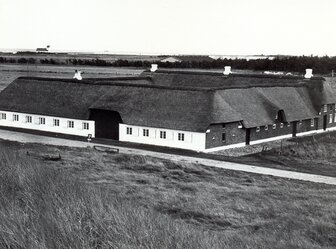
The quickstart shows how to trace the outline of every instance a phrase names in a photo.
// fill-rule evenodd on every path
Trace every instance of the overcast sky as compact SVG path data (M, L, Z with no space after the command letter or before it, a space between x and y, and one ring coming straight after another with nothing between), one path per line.
M230 54L234 55L251 54L257 54L336 55L336 0L178 0L0 0L0 48L23 48L32 49L49 45L55 50L98 51L108 51L122 53L198 54Z

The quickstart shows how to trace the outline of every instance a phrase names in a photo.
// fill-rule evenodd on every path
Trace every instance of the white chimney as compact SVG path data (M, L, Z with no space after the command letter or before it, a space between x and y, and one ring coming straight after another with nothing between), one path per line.
M157 71L158 69L158 64L151 64L151 66L150 71L153 72Z
M78 80L82 80L82 75L81 77L82 72L78 70L75 70L75 76L74 74L73 78Z
M224 75L228 75L232 73L231 70L231 66L225 66L224 69L223 75L224 73Z
M306 69L306 73L304 77L307 79L311 79L309 78L313 77L312 71L314 70L310 69Z

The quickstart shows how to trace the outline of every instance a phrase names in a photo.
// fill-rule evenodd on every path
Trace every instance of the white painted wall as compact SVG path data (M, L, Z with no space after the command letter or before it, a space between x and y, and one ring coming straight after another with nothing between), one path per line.
M90 133L94 138L95 134L95 122L91 120L80 120L76 119L64 118L50 116L21 113L5 111L0 111L0 126L3 126L19 128L36 130L50 132L74 135L87 137ZM89 123L89 129L84 131L83 127L83 122ZM53 119L59 119L59 126L53 126ZM68 128L68 121L74 121L74 128ZM19 115L19 121L13 121L13 114ZM32 116L32 123L27 123L26 116ZM39 124L39 118L45 118L45 124ZM6 113L6 119L2 119L2 113Z
M119 140L123 141L155 145L170 147L192 150L199 151L205 151L205 133L192 132L176 130L155 128L148 127L136 126L124 124L119 124ZM184 133L184 141L178 141L178 133ZM149 129L149 137L143 136L143 129ZM166 131L166 139L160 138L160 131ZM126 134L127 127L132 127L132 135Z

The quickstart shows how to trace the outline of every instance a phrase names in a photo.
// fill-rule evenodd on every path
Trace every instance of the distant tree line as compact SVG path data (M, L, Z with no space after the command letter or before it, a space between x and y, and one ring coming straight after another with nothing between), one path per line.
M186 61L170 63L170 62L151 61L131 60L124 60L108 61L96 58L97 59L81 59L79 58L62 60L50 58L40 59L21 57L23 58L7 57L0 57L0 63L38 64L65 65L85 65L92 66L115 67L127 67L148 68L153 63L157 63L162 68L199 68L208 69L212 68L215 69L224 68L224 66L230 66L234 69L250 70L273 71L298 72L303 73L306 68L313 68L314 73L327 74L334 70L336 71L336 57L330 57L326 56L322 57L314 56L290 56L286 57L277 57L273 59L259 59L255 60L237 59L219 59L211 61L207 60L199 61Z

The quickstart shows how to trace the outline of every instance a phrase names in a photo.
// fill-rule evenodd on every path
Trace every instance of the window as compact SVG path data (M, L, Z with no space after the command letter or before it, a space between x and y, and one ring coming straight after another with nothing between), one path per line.
M70 128L74 128L74 121L67 121L67 127Z
M264 130L267 131L268 129L268 125L265 125Z
M6 113L1 113L0 118L4 120L6 120Z
M180 141L184 141L184 133L178 133L178 140Z
M332 104L328 107L330 107L329 110L332 111L333 109L333 105Z
M272 127L274 129L276 129L276 124L273 124Z
M260 127L258 127L260 126L256 127L256 132L260 132Z
M82 128L85 130L89 130L89 123L87 122L83 122L82 124Z
M44 125L45 123L45 118L41 117L39 117L39 124L40 124Z
M290 122L288 122L287 125L287 127L290 127Z
M280 123L280 128L283 128L284 126L284 124L282 123Z
M225 129L226 128L225 124L222 124L222 129Z
M127 127L126 130L126 134L131 135L132 135L132 127Z
M226 133L222 133L222 142L226 142Z
M160 138L162 139L166 139L166 131L160 131Z
M143 129L143 136L149 137L149 129Z
M60 120L58 119L53 119L53 126L60 126Z
M314 127L315 125L315 120L313 119L311 119L311 127Z
M26 119L27 124L28 123L32 123L32 116L28 116L27 114Z
M333 114L329 114L329 123L332 123L333 121Z
M300 127L302 124L302 120L300 120L299 123Z
M242 122L239 122L238 124L238 128L241 129L243 127Z
M323 105L323 112L327 112L327 105Z
M13 114L13 121L19 121L19 115L17 114Z

